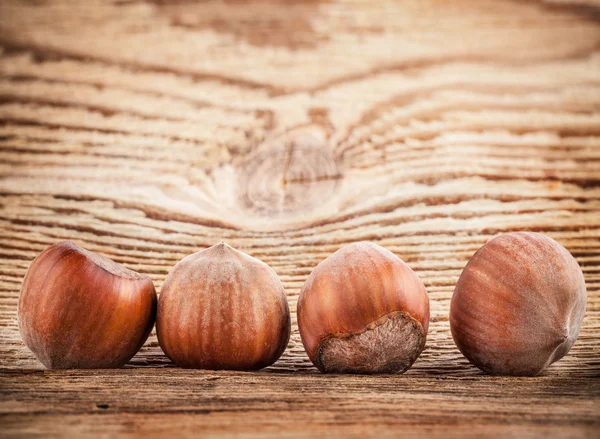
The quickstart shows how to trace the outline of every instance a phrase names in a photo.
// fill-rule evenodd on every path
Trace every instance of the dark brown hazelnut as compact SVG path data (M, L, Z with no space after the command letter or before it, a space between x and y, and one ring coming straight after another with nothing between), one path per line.
M80 368L114 368L123 366L134 356L146 340L154 324L157 300L154 287L150 278L125 268L108 259L79 247L67 241L49 247L36 258L30 266L23 283L18 306L18 316L20 332L23 340L44 366L51 369Z
M501 235L491 240L475 253L462 272L452 297L450 313L450 325L453 337L460 351L475 365L489 374L530 376L537 375L549 365L566 355L577 339L586 308L586 287L581 269L571 254L553 239L538 233L520 232Z
M298 325L303 344L309 357L315 366L323 372L344 373L401 373L409 368L424 349L429 321L429 301L424 285L417 275L399 258L385 248L371 242L361 242L345 246L320 263L310 275L302 289L298 303Z
M157 334L160 345L167 356L177 365L187 368L248 370L261 369L274 363L284 351L289 340L291 325L289 309L284 289L276 273L266 264L225 244L221 243L186 257L173 268L164 282L159 299L157 319Z

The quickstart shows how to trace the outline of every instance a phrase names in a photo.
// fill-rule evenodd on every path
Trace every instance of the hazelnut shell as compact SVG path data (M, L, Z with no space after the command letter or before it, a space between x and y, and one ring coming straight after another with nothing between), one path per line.
M146 340L154 324L157 300L155 289L150 278L125 268L108 259L79 247L71 242L65 241L49 247L34 260L26 274L19 299L18 312L19 329L23 340L44 366L50 369L81 368L114 368L123 366L136 354Z
M175 266L166 278L160 294L157 318L157 334L160 345L167 356L177 365L187 368L249 370L261 369L274 363L285 350L290 337L291 321L285 291L276 273L266 264L221 242L214 246L186 257Z
M429 301L424 285L418 277L400 258L381 246L367 241L345 246L320 263L310 275L302 289L298 303L298 325L303 344L311 361L323 372L348 373L394 373L406 371L421 353L425 345L429 319Z
M489 374L530 376L540 374L547 366L563 357L575 343L585 313L586 303L586 287L582 272L577 262L567 250L551 238L538 233L519 232L503 234L491 240L475 253L462 272L451 300L450 325L453 337L460 351L475 365Z

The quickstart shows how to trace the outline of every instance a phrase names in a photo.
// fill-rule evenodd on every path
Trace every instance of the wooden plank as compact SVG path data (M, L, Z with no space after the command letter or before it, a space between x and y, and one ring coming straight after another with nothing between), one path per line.
M0 3L0 409L1 436L92 437L182 435L300 436L305 435L389 436L420 435L595 437L600 431L600 89L600 4L595 0L366 2L355 0L229 2L141 1L36 2L7 0ZM277 364L258 374L186 371L174 368L160 350L154 333L125 370L46 372L21 342L15 318L19 289L29 263L44 248L65 238L151 276L158 290L171 267L184 256L222 240L270 264L280 276L288 294L293 326L289 347ZM572 252L582 267L588 290L587 310L580 337L570 353L538 379L488 378L468 363L453 344L448 325L449 303L456 280L471 255L492 236L512 229L546 232ZM295 316L297 297L305 279L317 263L342 245L368 239L389 248L409 264L425 282L431 301L431 324L425 351L405 376L325 376L315 372L300 343Z
M487 377L431 377L411 375L361 376L339 376L292 373L249 373L194 371L175 369L126 369L117 371L4 372L0 378L2 386L12 399L4 405L2 421L8 433L18 433L23 426L34 422L36 427L49 434L96 435L109 437L116 434L126 437L155 437L174 432L182 436L225 433L251 437L258 432L267 436L306 435L392 436L402 432L409 435L432 434L435 438L454 433L469 436L508 434L531 436L559 431L573 437L591 435L597 431L600 381L569 377L509 378Z

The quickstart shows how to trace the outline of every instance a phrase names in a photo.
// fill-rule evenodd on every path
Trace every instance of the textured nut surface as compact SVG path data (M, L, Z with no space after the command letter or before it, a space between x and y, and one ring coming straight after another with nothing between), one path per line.
M403 372L411 366L424 348L429 318L429 301L424 285L415 273L395 255L381 246L367 242L360 242L343 247L318 265L308 278L301 292L298 304L298 324L303 343L310 359L323 372L364 373Z
M108 368L121 367L135 355L147 338L153 326L156 312L156 293L150 278L125 268L110 260L67 241L49 247L33 261L24 280L20 296L18 314L21 335L25 343L47 368Z
M167 356L179 366L190 368L252 370L263 368L273 363L281 356L289 340L291 327L289 309L284 289L276 273L266 264L225 244L221 243L186 257L176 265L167 277L161 291L157 319L157 333L160 345Z
M461 352L476 366L490 374L515 375L537 375L549 365L563 357L575 342L585 313L586 303L586 287L581 269L571 254L554 240L542 234L526 232L504 234L493 239L476 252L464 269L457 284L451 301L450 322L453 337Z

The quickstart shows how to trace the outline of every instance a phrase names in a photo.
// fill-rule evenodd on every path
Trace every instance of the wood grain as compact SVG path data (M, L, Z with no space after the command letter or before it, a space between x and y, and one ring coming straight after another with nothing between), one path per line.
M568 1L307 1L88 1L0 1L0 396L0 437L137 436L179 434L291 436L312 435L395 436L399 434L594 437L600 432L600 47L600 3L590 0ZM292 339L282 358L265 372L251 374L190 371L175 369L161 351L154 334L125 370L45 372L20 339L15 315L20 286L29 263L46 247L65 238L152 277L158 292L170 268L184 256L222 240L270 264L283 280L292 313ZM514 229L545 232L571 251L583 269L588 290L587 312L579 338L569 355L535 379L487 378L460 356L448 328L449 301L456 281L471 254L496 234ZM316 264L344 244L367 239L387 247L409 264L424 281L431 300L431 324L425 351L405 376L320 376L308 360L298 336L295 312L299 289Z
M565 376L509 380L493 377L439 377L396 375L370 376L350 376L290 373L245 373L147 369L128 369L119 371L23 372L5 372L0 378L0 383L13 398L4 405L2 417L8 435L22 433L23 426L27 426L27 433L40 432L51 435L114 437L162 437L176 433L183 436L228 434L244 437L328 436L357 437L371 436L396 437L399 433L413 437L418 433L439 437L457 435L471 437L513 435L527 437L560 433L561 437L593 436L597 431L599 381Z

